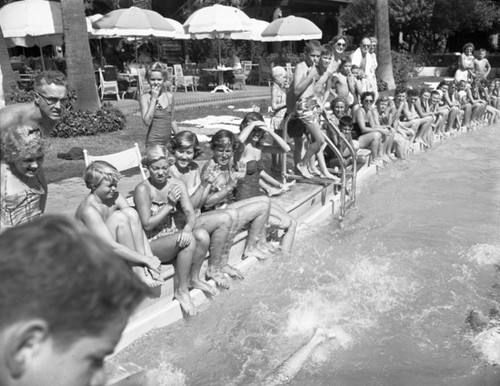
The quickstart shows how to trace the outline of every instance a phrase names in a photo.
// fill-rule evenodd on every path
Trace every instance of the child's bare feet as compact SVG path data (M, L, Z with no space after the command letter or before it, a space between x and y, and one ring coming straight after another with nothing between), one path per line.
M258 259L259 260L264 260L270 257L270 256L269 252L257 247L253 247L251 248L246 248L242 256L243 260L247 258L252 256Z
M190 282L190 287L192 288L199 289L205 293L209 295L214 296L218 294L219 292L217 289L213 287L208 283L199 279L194 279L192 278Z
M153 278L147 268L143 266L134 266L133 265L132 270L147 286L151 288L155 288L160 286L162 285L162 281L156 280Z
M323 178L329 179L334 181L335 182L340 182L340 178L332 174L328 171L322 171L320 176Z
M206 277L215 281L216 285L224 289L229 289L230 285L229 281L221 270L217 270L212 268L209 266L206 272Z
M181 306L181 307L187 315L192 316L196 315L197 314L197 310L192 301L190 297L189 292L184 293L177 290L175 290L174 294L174 298L178 300Z
M243 273L234 267L229 265L224 265L226 266L222 267L222 272L223 272L229 275L230 277L240 279L244 279Z

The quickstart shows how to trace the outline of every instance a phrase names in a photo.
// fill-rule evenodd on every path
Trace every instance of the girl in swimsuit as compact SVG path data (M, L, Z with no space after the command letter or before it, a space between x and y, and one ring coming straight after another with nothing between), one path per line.
M208 233L203 229L195 227L195 214L186 187L182 181L169 176L169 170L172 160L167 158L167 149L163 146L158 145L149 147L145 161L150 177L138 185L134 192L134 200L140 219L148 237L153 254L159 257L162 262L166 262L176 259L176 278L174 286L174 296L188 315L195 315L197 311L190 297L189 288L197 288L211 295L215 295L217 291L211 286L199 278L200 270L206 255L210 241Z
M237 278L243 279L241 272L228 264L229 253L237 230L238 212L230 208L208 211L201 213L201 209L205 203L212 185L219 172L216 169L202 175L198 165L194 160L202 153L196 134L188 131L181 131L173 136L169 144L169 149L175 158L175 162L171 167L169 172L171 176L182 180L185 184L196 215L196 227L206 230L210 236L210 257L208 261L207 277L213 279L217 285L225 289L229 288L229 282L224 274Z
M234 190L239 180L246 175L245 162L239 162L235 167L234 162L234 152L237 145L236 139L233 133L227 130L220 130L212 137L211 146L214 156L203 166L202 175L216 171L218 175L212 183L204 206L205 210L224 208L235 209L239 213L236 228L238 230L248 226L247 244L243 253L243 259L253 256L260 260L270 257L272 247L266 242L266 226L268 222L270 210L270 201L268 197L264 196L249 198L239 201L234 200Z
M240 126L240 133L238 137L239 144L235 154L235 160L246 163L246 175L238 181L235 195L237 200L243 200L254 197L262 196L261 187L266 191L267 183L276 183L278 182L264 171L263 161L261 157L263 151L266 151L273 146L263 146L264 134L269 134L282 151L287 152L290 150L288 144L271 130L267 126L264 122L261 114L252 111L245 116ZM289 253L293 245L297 224L296 219L275 202L271 201L269 221L270 225L286 231L281 241L281 247L284 253ZM286 188L289 186L282 186Z
M0 164L1 193L0 198L0 233L8 228L16 226L33 220L41 216L44 212L47 196L47 187L41 167L44 159L44 144L42 140L40 131L29 126L16 126L9 129L4 135L2 143L2 152L3 158Z
M148 128L146 139L146 146L147 148L153 145L161 145L166 146L171 136L172 132L176 133L178 131L177 127L177 123L174 119L174 101L173 94L166 91L165 82L165 69L163 64L157 62L152 64L146 73L146 77L151 87L151 92L141 95L140 100L140 106L142 119Z

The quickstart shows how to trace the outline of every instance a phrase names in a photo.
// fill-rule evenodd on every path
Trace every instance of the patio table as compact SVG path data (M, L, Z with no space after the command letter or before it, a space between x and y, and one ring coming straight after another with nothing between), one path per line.
M221 91L226 93L233 92L228 87L224 85L223 74L224 72L229 71L233 71L233 67L219 67L215 68L203 68L202 71L212 72L214 73L218 73L219 79L219 84L210 92L212 93L216 93L214 92Z

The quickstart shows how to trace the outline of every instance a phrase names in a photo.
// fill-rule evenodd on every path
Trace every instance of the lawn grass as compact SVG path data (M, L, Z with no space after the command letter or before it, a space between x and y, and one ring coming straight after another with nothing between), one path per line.
M48 182L50 183L73 177L83 176L84 164L83 160L66 160L57 158L57 153L66 153L73 147L80 147L88 150L89 154L99 155L117 152L132 147L136 141L141 149L141 154L145 153L145 143L146 129L139 114L126 114L127 122L126 128L122 131L94 136L70 138L51 138L47 139L48 147L44 163L45 174ZM243 117L245 113L233 110L244 108L250 108L254 104L260 107L262 112L266 113L269 102L268 98L260 101L254 101L233 103L223 102L217 105L201 106L175 112L177 122L192 119L202 118L211 115L231 115ZM208 159L210 153L207 144L202 144L204 152L200 159ZM228 108L231 104L235 108Z

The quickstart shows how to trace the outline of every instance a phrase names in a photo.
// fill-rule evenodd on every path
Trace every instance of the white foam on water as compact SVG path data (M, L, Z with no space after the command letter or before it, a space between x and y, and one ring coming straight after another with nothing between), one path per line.
M478 334L473 340L473 346L477 352L479 352L484 360L488 363L492 365L500 365L500 326L496 326L485 330Z
M378 318L414 296L417 290L417 285L407 278L399 275L393 268L390 260L371 256L353 260L334 267L334 272L322 272L323 276L331 276L327 283L323 277L317 288L293 294L294 304L288 313L288 321L284 332L284 336L292 337L297 335L304 336L310 335L318 325L337 337L332 341L336 348L346 349L355 343L356 339L366 331L377 326Z
M500 264L500 245L481 244L477 244L472 247L465 253L465 257L468 261L473 262L479 265Z
M239 126L242 118L230 115L220 115L216 116L214 115L210 115L205 117L196 119L180 121L179 124L200 127L204 127L211 126L219 124L230 124Z

